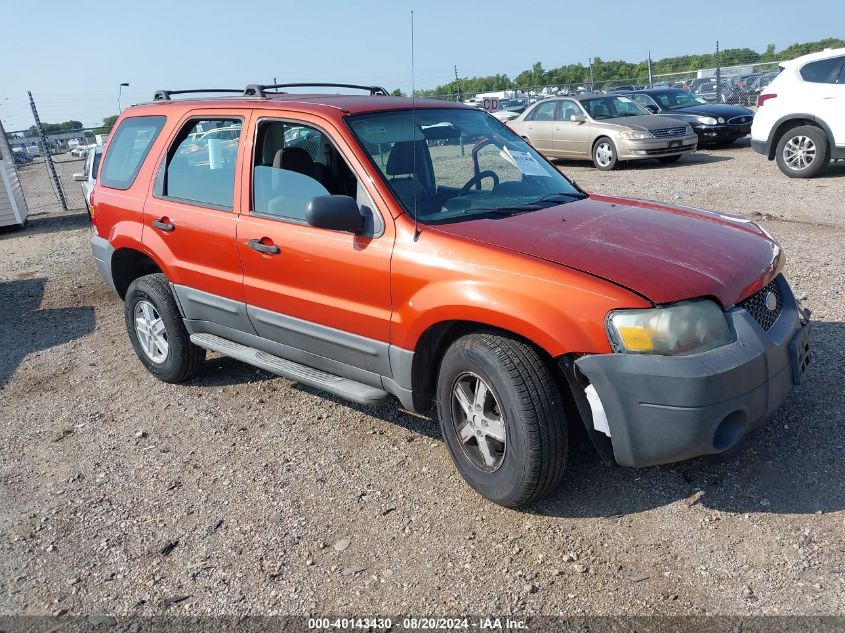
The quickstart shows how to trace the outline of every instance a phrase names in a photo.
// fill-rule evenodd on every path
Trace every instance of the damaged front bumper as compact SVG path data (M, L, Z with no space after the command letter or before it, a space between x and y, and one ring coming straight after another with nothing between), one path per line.
M745 308L735 307L725 313L736 334L736 342L707 352L688 356L666 356L615 353L584 356L573 362L578 371L567 372L574 391L588 389L583 398L576 392L576 401L597 447L609 433L614 461L625 466L641 467L679 461L703 455L722 453L734 447L752 431L763 425L781 405L794 385L799 383L809 360L809 329L786 281L780 276L778 282L783 300L781 314L766 332Z

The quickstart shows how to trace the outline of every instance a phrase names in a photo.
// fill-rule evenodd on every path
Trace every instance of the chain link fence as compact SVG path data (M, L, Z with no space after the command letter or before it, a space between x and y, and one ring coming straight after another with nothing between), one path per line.
M46 148L37 133L31 128L7 133L19 179L30 213L54 211L61 208L61 200L64 199L68 210L86 210L86 203L82 189L82 183L74 178L75 174L86 174L86 164L88 152L105 141L109 132L108 128L83 128L45 133ZM47 161L52 161L57 178L53 178Z

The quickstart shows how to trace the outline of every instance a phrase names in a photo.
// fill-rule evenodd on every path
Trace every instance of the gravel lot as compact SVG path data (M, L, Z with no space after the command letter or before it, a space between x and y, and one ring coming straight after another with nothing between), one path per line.
M123 327L122 304L97 277L89 253L85 212L35 214L25 230L0 234L0 429L0 614L156 614L168 607L167 598L188 597L168 608L171 614L567 614L757 615L845 613L845 262L845 164L832 168L828 176L810 181L790 180L747 147L703 151L667 168L651 162L604 174L583 163L560 163L586 189L739 213L760 222L786 249L788 279L813 314L814 364L807 379L765 429L733 456L642 470L606 467L583 439L573 445L565 481L549 499L525 511L504 510L477 497L455 473L434 421L388 407L360 408L225 358L211 357L203 374L184 386L159 383L137 362Z

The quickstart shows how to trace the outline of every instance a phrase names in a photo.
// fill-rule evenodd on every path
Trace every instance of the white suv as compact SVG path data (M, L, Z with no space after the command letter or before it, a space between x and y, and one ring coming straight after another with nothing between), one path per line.
M751 145L754 150L767 156L769 160L776 159L780 170L789 177L809 178L818 175L832 159L845 159L845 47L806 55L781 64L782 71L767 87L758 99L758 110L751 129Z

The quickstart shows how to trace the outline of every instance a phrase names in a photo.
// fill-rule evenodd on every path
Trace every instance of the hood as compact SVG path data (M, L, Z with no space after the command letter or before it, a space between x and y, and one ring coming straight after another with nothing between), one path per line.
M645 201L599 196L594 196L579 201L500 219L481 219L428 227L433 230L533 256L597 276L627 288L657 304L708 296L714 297L725 307L731 306L760 288L777 275L782 265L781 251L777 243L755 224L742 218Z
M672 122L666 117L657 117L651 114L646 115L626 116L595 120L595 124L608 124L628 128L651 130L664 128L668 126L672 126ZM684 121L676 121L677 126L685 125Z
M722 117L728 119L738 116L754 116L752 111L742 107L724 104L702 104L671 110L665 110L664 113L669 116L677 114L689 114L699 116L705 116Z

